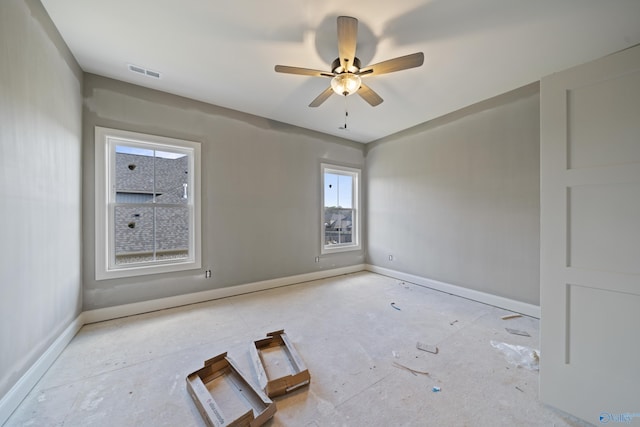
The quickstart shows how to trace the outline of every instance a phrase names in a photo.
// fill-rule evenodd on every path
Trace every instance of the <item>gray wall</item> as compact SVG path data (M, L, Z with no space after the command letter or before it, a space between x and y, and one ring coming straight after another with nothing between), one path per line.
M318 271L364 263L364 251L351 252L321 256L321 263L315 263L315 257L320 255L320 163L326 161L363 167L364 163L364 146L359 144L241 113L86 73L84 81L83 139L84 149L84 215L84 309L88 310ZM94 190L94 126L101 126L198 141L202 144L202 182L203 194L202 231L203 269L169 274L95 281ZM204 269L213 269L213 277L205 280Z
M368 230L367 263L537 305L539 301L539 91L536 83L368 145L366 158L368 181L367 223Z
M40 3L35 1L3 0L0 4L0 177L0 225L2 229L0 246L0 399L6 393L81 311L81 141L81 97L82 73L51 23Z

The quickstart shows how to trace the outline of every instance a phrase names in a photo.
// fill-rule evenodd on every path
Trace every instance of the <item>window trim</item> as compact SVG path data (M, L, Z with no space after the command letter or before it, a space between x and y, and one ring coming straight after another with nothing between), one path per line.
M198 269L202 267L201 244L201 158L200 143L191 141L95 126L95 276L95 280L102 280ZM186 259L174 260L164 260L150 264L138 265L140 264L115 265L111 262L115 245L115 233L113 233L113 212L109 205L110 183L107 172L115 166L115 150L110 149L115 140L124 141L129 144L148 147L162 145L167 148L191 154L190 159L191 177L193 184L189 192L193 203L189 205L192 211L191 219L193 225L189 238L189 252L190 256Z
M320 226L320 247L322 255L341 252L361 250L362 246L361 237L361 182L362 170L359 168L327 163L321 163L320 174L321 185L320 206L321 217ZM355 225L352 229L352 243L344 244L325 245L325 173L331 173L352 176L353 180L352 199L352 208L354 212L353 216Z

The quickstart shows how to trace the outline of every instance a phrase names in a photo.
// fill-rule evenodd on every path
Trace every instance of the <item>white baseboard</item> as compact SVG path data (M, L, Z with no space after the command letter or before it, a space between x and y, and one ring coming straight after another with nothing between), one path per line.
M539 319L540 317L540 307L535 305L503 297L438 281L377 266L367 264L365 270L398 279L454 295L480 302L519 313Z
M93 323L123 317L140 314L197 303L244 294L326 278L353 273L365 270L365 264L357 265L285 277L239 285L164 298L87 311L83 312L85 324Z
M71 323L57 338L53 343L4 396L0 401L0 425L3 425L18 406L36 384L47 371L81 328L85 324L83 320L83 312L71 322Z

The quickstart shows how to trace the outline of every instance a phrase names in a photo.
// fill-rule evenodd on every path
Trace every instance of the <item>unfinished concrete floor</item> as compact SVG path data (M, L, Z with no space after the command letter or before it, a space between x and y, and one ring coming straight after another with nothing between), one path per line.
M278 411L266 426L582 426L582 422L538 402L538 373L509 364L498 350L489 345L491 340L539 348L539 320L527 317L501 321L507 311L368 272L353 274L84 326L5 425L15 426L206 426L186 390L185 377L202 366L204 360L227 351L248 375L254 377L248 350L250 343L271 331L284 328L311 372L311 385L276 400ZM438 345L438 355L416 349L416 341ZM531 337L513 335L506 332L505 327L528 331ZM395 362L430 375L415 374L395 366Z

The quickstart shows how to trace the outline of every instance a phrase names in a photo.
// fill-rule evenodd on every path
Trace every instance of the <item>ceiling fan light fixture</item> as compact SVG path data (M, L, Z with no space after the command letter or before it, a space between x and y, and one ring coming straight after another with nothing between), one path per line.
M361 84L361 78L357 75L349 72L336 75L331 81L331 86L333 90L336 94L344 96L348 96L356 92L360 88Z

